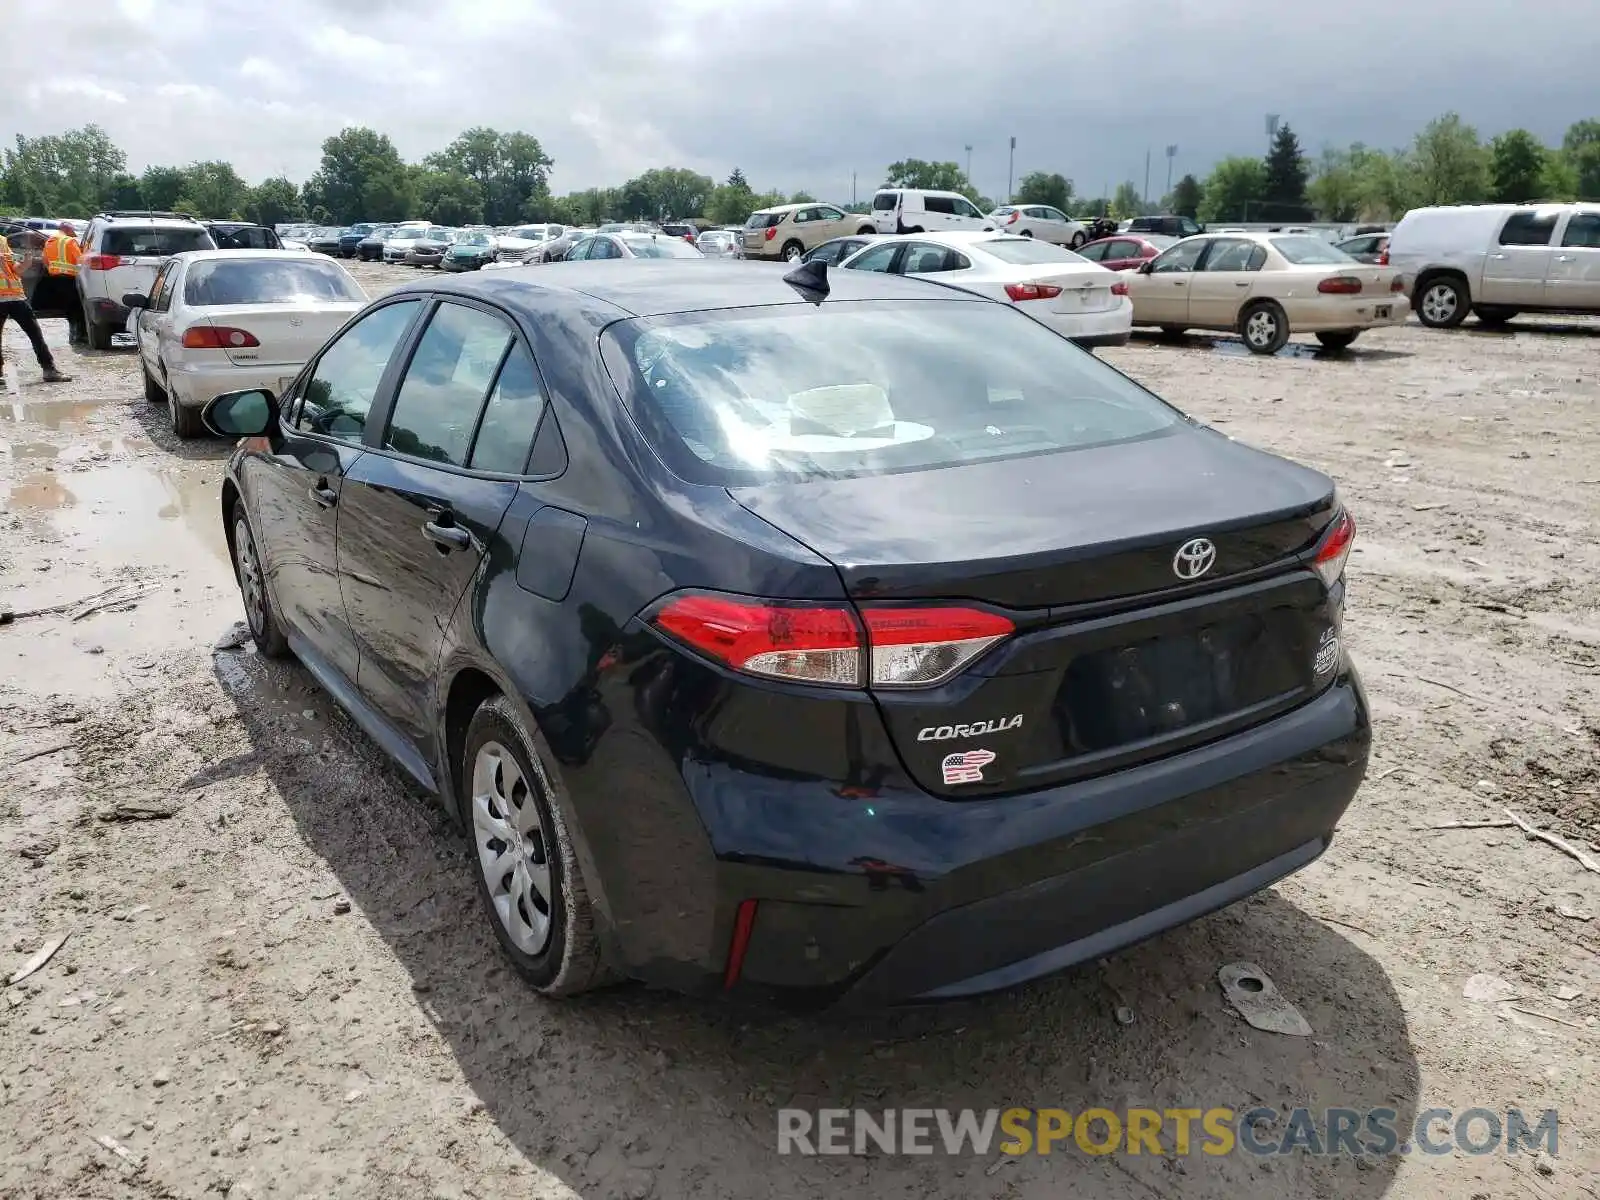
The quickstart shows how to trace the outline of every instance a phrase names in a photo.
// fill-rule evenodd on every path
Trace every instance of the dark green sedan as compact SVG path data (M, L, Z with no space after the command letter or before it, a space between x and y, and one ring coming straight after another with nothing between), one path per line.
M458 234L454 243L444 252L439 262L440 267L447 271L467 271L480 269L485 263L494 261L496 249L492 236L485 232L471 231Z

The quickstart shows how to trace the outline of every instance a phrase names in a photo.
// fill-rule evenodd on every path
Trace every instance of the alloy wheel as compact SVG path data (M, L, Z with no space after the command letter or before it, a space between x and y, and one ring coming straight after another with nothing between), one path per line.
M512 754L500 742L488 741L479 750L474 761L472 785L472 818L475 849L496 917L513 944L526 955L537 955L545 949L551 934L552 882L550 855L554 843L547 830L536 797Z
M1263 346L1270 345L1277 334L1278 325L1275 315L1270 311L1263 309L1250 314L1245 327L1245 337L1254 346Z
M1447 321L1455 314L1459 301L1455 287L1441 283L1432 286L1425 292L1422 301L1422 315L1431 323L1442 323Z
M248 523L242 515L234 523L234 547L240 587L250 628L255 635L264 634L266 613L264 586L256 552Z

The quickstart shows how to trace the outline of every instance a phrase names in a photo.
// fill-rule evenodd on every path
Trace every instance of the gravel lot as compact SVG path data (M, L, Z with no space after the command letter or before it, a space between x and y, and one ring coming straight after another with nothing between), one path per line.
M1229 338L1143 339L1104 356L1138 380L1234 436L1312 463L1337 477L1359 523L1347 631L1376 705L1375 764L1331 851L1309 870L1248 902L1070 975L978 1002L856 1019L775 1017L627 987L562 1005L539 1002L502 965L474 895L465 846L302 670L212 645L241 615L216 510L222 443L176 444L162 411L143 402L134 353L60 354L75 383L46 388L14 327L4 345L24 384L0 409L0 608L22 613L112 591L112 607L20 616L0 633L0 972L7 975L56 934L72 934L48 966L0 995L0 1197L750 1197L1599 1197L1600 879L1563 851L1508 827L1418 828L1503 819L1507 807L1584 848L1600 842L1600 324L1519 320L1508 334L1406 327L1365 335L1345 357L1317 358L1308 339L1262 361ZM1560 1109L1560 1155L1326 1158L1089 1157L1073 1149L1040 1159L778 1158L777 1107L1353 1106ZM1215 983L1221 964L1258 962L1315 1029L1305 1040L1259 1033L1237 1018ZM1465 981L1483 972L1507 981L1513 1000L1465 999ZM406 268L355 267L371 293L416 276Z

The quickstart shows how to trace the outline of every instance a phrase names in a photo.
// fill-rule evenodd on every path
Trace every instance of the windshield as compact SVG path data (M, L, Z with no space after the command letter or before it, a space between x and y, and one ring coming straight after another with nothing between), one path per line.
M492 244L492 240L488 234L481 232L465 232L456 235L454 240L457 245L478 246L488 246Z
M544 240L548 234L545 226L525 226L512 229L507 236L523 240L536 241Z
M394 229L391 227L380 227L367 236L374 240L385 240L394 236Z
M976 243L975 248L1005 262L1020 265L1063 263L1087 265L1089 260L1069 250L1041 240L1019 237L1015 238L997 238Z
M1317 236L1302 235L1270 238L1273 247L1289 262L1296 265L1335 265L1354 261L1350 255Z
M1184 420L1178 412L1065 339L1008 306L946 301L838 302L815 309L800 306L713 311L619 321L602 335L608 368L645 435L674 470L693 481L725 486L785 479L869 475L1072 450L1161 434Z
M624 236L623 241L635 257L663 259L667 258L682 259L704 257L697 248L684 241L668 236L657 238Z
M205 260L191 264L184 281L184 303L191 306L339 302L364 302L367 298L355 281L336 263L313 260L254 257L250 258Z

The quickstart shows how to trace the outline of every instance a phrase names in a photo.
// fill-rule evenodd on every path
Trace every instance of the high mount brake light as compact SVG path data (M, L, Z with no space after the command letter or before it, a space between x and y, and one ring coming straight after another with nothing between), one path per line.
M1342 574L1351 550L1356 530L1354 521L1347 511L1341 509L1328 528L1316 553L1312 565L1328 587L1332 587Z
M654 626L708 657L741 672L795 682L845 687L917 687L942 683L1015 630L1010 619L983 610L956 606L865 608L859 614L848 604L809 604L687 592L669 599L652 617Z

